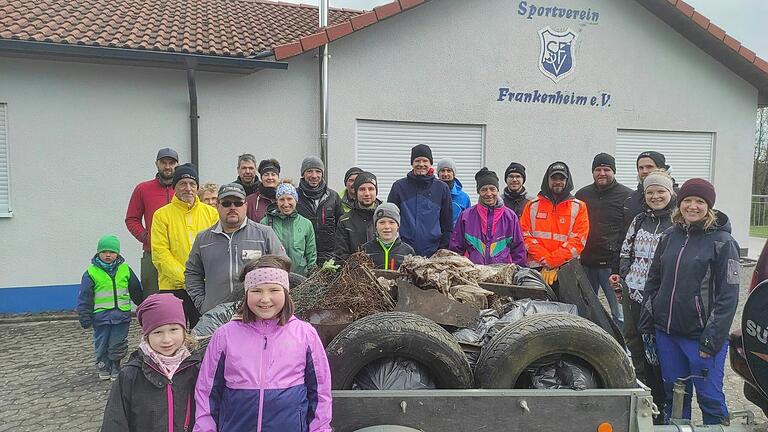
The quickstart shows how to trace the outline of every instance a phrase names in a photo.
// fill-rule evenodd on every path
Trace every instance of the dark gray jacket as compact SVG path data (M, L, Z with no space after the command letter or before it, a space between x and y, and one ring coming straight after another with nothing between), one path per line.
M246 219L242 227L230 235L223 232L220 223L198 234L192 247L185 269L185 286L197 309L204 313L220 303L224 302L233 291L243 289L243 284L237 280L244 265L247 261L269 254L287 256L284 248L272 228Z

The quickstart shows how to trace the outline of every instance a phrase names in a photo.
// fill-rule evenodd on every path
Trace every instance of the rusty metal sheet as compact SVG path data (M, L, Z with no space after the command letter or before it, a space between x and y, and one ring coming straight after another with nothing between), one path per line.
M470 305L458 302L447 297L435 289L423 290L405 280L397 280L398 300L395 310L413 313L429 319L441 325L453 326L461 328L472 327L479 315L479 309Z
M327 310L312 310L308 312L308 322L313 325L317 331L324 346L328 345L338 333L354 321L352 312L348 310L338 309L329 309Z

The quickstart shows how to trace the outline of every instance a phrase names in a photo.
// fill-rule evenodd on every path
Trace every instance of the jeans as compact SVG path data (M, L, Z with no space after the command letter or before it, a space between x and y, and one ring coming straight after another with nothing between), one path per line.
M119 364L125 352L117 352L118 345L125 342L127 339L130 323L131 322L119 324L102 324L93 326L93 335L96 363L99 370L102 371L116 374L119 370Z
M145 251L141 259L141 274L140 276L143 294L143 298L145 299L150 295L158 292L158 272L152 261L151 252Z
M618 302L609 278L612 272L610 267L591 267L583 266L590 283L596 295L597 295L601 286L608 303L612 317L619 329L623 329L624 318L622 309Z
M703 421L705 425L719 424L730 416L726 405L723 390L724 367L728 346L727 339L719 352L708 358L699 357L699 340L670 335L657 329L656 336L658 356L663 378L667 401L665 419L669 421L671 414L674 382L678 378L694 375L704 376L702 370L707 369L706 378L697 378L689 379L686 383L686 391L683 407L683 417L687 419L691 418L692 387L695 387L698 404L702 412Z

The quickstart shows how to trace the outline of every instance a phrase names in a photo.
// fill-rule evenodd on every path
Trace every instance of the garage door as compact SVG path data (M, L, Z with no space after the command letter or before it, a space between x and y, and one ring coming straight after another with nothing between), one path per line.
M712 181L714 145L714 134L706 132L685 132L663 131L629 130L617 130L616 150L617 178L621 183L633 188L637 185L637 176L636 161L639 153L652 150L664 154L671 174L679 185L690 178L699 177Z
M403 178L410 169L410 149L417 144L428 144L432 149L435 168L440 159L448 157L453 158L457 166L456 176L462 183L472 202L476 202L477 198L474 175L484 164L484 125L423 123L365 120L358 120L356 131L356 165L375 174L379 182L379 196L384 202L395 179Z

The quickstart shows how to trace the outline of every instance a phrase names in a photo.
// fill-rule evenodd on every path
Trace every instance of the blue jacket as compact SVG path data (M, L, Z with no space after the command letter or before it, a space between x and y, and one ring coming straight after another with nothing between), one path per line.
M415 176L411 170L406 177L398 180L392 186L387 201L393 203L399 207L401 216L400 235L403 241L413 247L417 255L429 257L439 249L448 248L450 238L453 228L452 206L450 190L446 184L433 176Z
M453 224L455 225L461 212L466 209L472 206L471 202L467 193L464 192L462 183L458 179L454 179L453 185L450 189L452 205L453 219Z
M131 321L131 313L116 308L96 313L94 313L94 282L86 270L82 276L78 298L77 311L81 325L85 328L95 325L119 324L126 323ZM133 302L137 305L142 301L142 290L140 281L131 268L130 270L129 293ZM124 258L118 255L116 262L115 269L124 262ZM92 259L92 264L98 265L96 260L97 254ZM109 275L114 278L115 270Z

